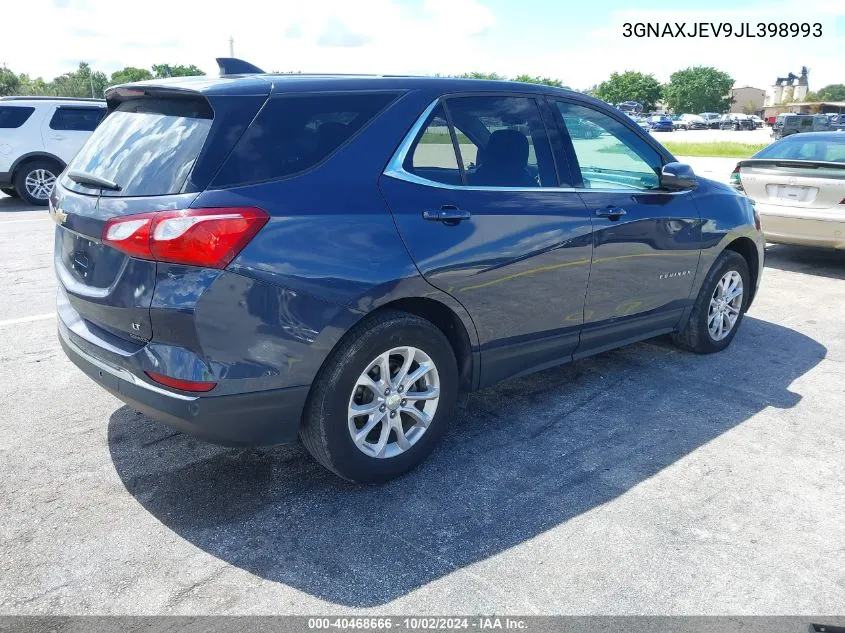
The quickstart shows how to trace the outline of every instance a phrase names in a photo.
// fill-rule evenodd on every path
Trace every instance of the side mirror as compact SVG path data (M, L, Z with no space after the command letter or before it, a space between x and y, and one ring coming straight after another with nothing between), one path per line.
M660 178L660 188L671 191L684 191L694 189L697 185L697 179L692 169L689 165L676 162L671 162L662 167Z

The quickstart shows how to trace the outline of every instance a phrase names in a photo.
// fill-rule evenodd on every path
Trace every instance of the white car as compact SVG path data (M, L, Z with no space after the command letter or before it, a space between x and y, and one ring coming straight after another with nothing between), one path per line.
M46 205L56 179L68 163L76 154L106 114L106 104L104 100L46 97L1 97L0 102L0 191L8 195L16 196L33 205Z
M768 146L750 158L739 162L731 177L732 186L753 200L761 221L766 240L770 242L838 249L845 249L845 135L835 132L810 132L792 134Z

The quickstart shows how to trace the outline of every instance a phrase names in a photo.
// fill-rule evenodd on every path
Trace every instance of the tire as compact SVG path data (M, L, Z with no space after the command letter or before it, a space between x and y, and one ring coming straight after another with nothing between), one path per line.
M14 177L15 190L21 199L32 205L39 206L46 206L55 181L62 170L61 166L54 161L47 159L36 159L25 163L16 169ZM35 192L40 195L35 195L29 191L33 188L32 181L37 183ZM46 195L40 196L46 189Z
M687 321L678 333L672 335L673 342L683 349L701 354L720 352L729 346L739 328L748 305L752 288L749 270L746 260L736 251L726 250L719 255L705 278ZM709 325L711 318L711 302L721 281L732 272L738 274L742 284L741 301L735 301L733 307L739 311L727 334L720 338L712 332Z
M300 437L309 453L322 465L340 477L356 483L378 483L394 478L414 468L428 456L442 437L454 412L459 382L456 358L449 342L441 330L425 319L402 312L391 311L379 314L356 326L331 353L315 379L304 412ZM398 348L412 348L433 362L435 369L419 379L430 382L424 389L434 394L431 384L436 380L439 387L439 397L421 401L416 408L434 406L428 426L414 425L414 417L407 415L406 401L396 402L399 385L394 384L389 396L384 392L359 385L369 367L371 382L381 383L381 373L373 364L376 359ZM377 422L363 439L361 449L352 438L352 427L358 432L373 422L377 415L387 423ZM360 401L362 407L381 404L377 412L351 418L350 407ZM390 355L391 380L397 376L395 365L407 359L407 355ZM402 424L404 441L413 440L410 446L400 447L398 436L392 425ZM405 387L404 394L421 392L421 381ZM392 429L387 432L387 444L378 456L374 455L380 445L385 428ZM422 367L412 363L409 374ZM391 420L387 415L398 414Z
M18 197L17 190L13 187L0 187L0 192L1 192L6 195L12 197Z

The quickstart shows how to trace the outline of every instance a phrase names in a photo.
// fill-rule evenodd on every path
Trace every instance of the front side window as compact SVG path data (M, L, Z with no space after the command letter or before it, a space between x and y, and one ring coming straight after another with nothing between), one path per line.
M663 159L648 143L619 121L597 110L572 103L557 101L555 106L559 109L566 130L571 140L578 164L583 188L593 189L644 190L656 189L659 185L659 175ZM588 137L579 132L588 123L599 130L599 134Z
M12 129L21 127L31 115L34 111L34 107L10 106L0 106L0 128L5 129Z
M107 112L105 108L82 108L60 107L54 113L48 126L54 130L77 131L94 131Z

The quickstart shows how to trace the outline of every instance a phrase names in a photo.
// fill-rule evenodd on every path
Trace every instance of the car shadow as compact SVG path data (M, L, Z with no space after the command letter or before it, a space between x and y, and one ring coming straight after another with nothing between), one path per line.
M358 486L343 482L316 465L299 445L252 450L216 447L174 432L125 406L111 414L108 436L113 463L127 490L164 525L209 554L254 574L341 605L364 607L381 605L441 577L521 543L617 497L767 407L790 408L802 398L788 389L793 381L814 367L827 353L821 344L791 329L747 316L731 348L717 355L701 356L681 352L666 339L657 339L512 381L472 394L431 458L410 474L381 486Z
M777 244L767 246L765 256L765 266L791 272L796 272L836 279L845 279L845 251Z
M48 207L46 206L33 206L17 198L0 194L0 213L7 212L19 212L42 211Z

